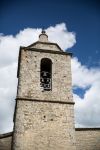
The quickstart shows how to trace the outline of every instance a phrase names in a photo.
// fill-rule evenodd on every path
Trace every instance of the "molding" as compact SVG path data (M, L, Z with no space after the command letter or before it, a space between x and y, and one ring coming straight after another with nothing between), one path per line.
M53 50L49 49L51 50L47 49L42 49L38 48L40 49L36 48L24 47L21 47L22 50L34 51L44 53L48 53L55 54L66 55L70 55L72 58L72 53L71 52L57 51Z
M56 101L46 100L34 99L30 98L26 98L16 97L16 100L27 101L41 102L50 103L54 103L65 104L69 104L74 105L75 103L76 102L72 102L68 101L70 102L66 101Z

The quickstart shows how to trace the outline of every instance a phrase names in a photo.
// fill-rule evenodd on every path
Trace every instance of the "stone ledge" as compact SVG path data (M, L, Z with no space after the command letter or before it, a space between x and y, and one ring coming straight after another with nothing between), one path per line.
M74 105L75 103L76 102L72 102L68 101L70 102L66 101L68 102L62 101L55 101L45 100L33 99L29 98L25 98L17 97L16 100L30 101L39 102L52 103L66 104L70 104Z
M47 50L43 49L33 48L29 48L21 47L25 50L32 51L40 52L43 53L41 52L46 53L56 54L65 55L70 55L72 58L72 53L71 52L57 51L46 49Z

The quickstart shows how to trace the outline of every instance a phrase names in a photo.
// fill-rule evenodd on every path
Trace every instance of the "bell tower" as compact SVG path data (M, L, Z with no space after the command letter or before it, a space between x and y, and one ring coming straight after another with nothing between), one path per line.
M71 53L65 52L60 48L58 44L54 43L48 41L48 37L45 31L42 31L39 36L39 40L27 47L20 47L19 57L18 64L18 75L17 73L18 81L18 86L17 91L16 104L14 122L14 129L12 145L12 150L76 150L75 143L75 138L74 115L74 104L72 94L71 68Z

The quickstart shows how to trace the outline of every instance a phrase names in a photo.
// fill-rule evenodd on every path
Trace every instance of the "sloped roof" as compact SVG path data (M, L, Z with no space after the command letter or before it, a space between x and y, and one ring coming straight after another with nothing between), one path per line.
M27 47L27 48L31 48L38 44L50 45L54 45L61 51L63 51L57 43L48 42L44 42L38 41L28 46Z

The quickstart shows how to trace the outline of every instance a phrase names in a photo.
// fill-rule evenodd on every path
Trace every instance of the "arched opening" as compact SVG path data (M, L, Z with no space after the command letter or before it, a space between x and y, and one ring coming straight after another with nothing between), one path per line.
M47 91L51 90L52 84L52 63L51 59L47 58L43 58L41 61L40 72L40 86L43 87L43 90L49 90Z

